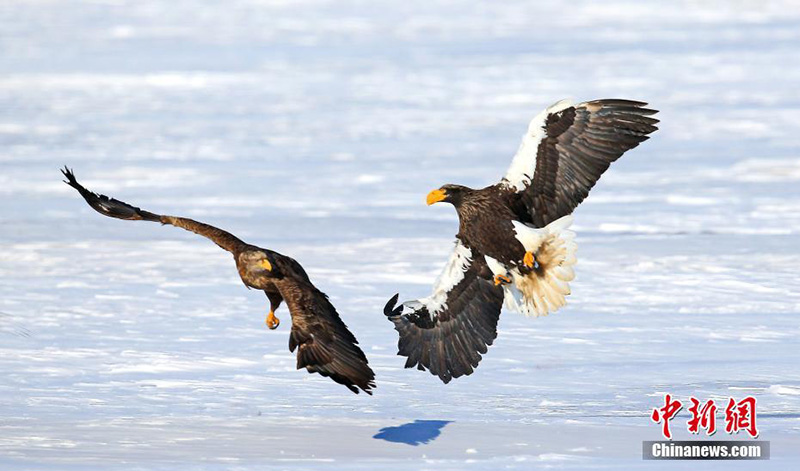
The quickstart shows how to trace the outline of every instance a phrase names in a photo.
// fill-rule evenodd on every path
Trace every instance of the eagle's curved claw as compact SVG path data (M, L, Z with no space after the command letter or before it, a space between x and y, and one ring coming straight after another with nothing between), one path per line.
M398 301L399 293L396 293L393 297L389 299L384 308L384 314L388 317L394 317L398 316L402 313L403 309L402 305L395 307Z
M535 264L535 258L533 253L528 251L527 253L526 251L523 261L524 265L528 268L534 268Z
M272 330L277 329L280 324L280 319L275 316L273 311L270 311L267 317L265 322L268 327L268 328Z
M502 284L508 284L512 282L511 278L507 276L503 275L495 275L493 280L495 286L498 286Z

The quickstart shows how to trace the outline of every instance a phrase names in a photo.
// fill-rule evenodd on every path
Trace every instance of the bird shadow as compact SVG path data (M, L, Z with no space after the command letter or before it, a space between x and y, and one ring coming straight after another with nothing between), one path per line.
M440 435L443 428L453 421L441 420L417 420L398 426L385 427L372 437L375 439L379 439L391 442L409 444L407 445L417 446L421 444L427 444L434 440Z

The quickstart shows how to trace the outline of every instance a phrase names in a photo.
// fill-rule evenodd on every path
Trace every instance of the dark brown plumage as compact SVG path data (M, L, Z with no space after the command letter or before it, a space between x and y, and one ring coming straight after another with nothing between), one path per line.
M427 369L446 383L452 378L470 374L496 336L496 326L503 304L529 315L544 315L564 305L574 273L575 253L574 234L568 230L573 210L581 203L606 169L625 152L635 147L655 131L658 120L651 117L657 111L645 108L646 103L608 98L572 105L565 102L556 103L533 119L505 177L497 184L481 189L473 189L459 185L445 185L428 195L428 205L442 201L453 204L459 216L459 231L455 250L429 297L396 306L398 295L389 300L383 311L399 333L398 354L408 358L406 366Z
M395 307L398 300L397 294L392 297L384 308L384 313L393 323L399 334L398 354L407 357L405 368L417 367L420 371L428 370L439 376L445 384L453 378L471 374L497 336L497 325L503 301L503 289L487 281L492 275L483 259L475 256L467 268L462 280L455 285L447 295L448 308L434 316L423 302L407 314L402 314L403 306Z
M314 286L302 266L290 257L246 243L224 230L191 219L154 214L109 197L91 192L77 182L72 171L66 168L62 172L67 179L65 183L76 189L91 207L103 215L120 219L150 221L182 228L206 237L233 255L240 277L246 286L264 291L270 302L270 310L267 322L270 328L276 328L280 322L273 315L283 301L287 303L292 319L289 348L293 352L297 351L297 369L305 368L310 372L315 372L345 386L354 393L359 393L359 388L370 395L375 386L374 375L363 352L358 346L358 342L340 318L336 310L325 295Z
M542 227L560 217L569 214L588 196L589 192L609 166L626 152L649 138L649 134L657 130L658 119L650 117L658 111L645 108L647 103L620 99L608 99L591 101L548 115L545 127L547 137L543 139L538 146L535 170L533 179L522 193L510 193L509 197L521 220ZM522 208L514 201L519 194Z

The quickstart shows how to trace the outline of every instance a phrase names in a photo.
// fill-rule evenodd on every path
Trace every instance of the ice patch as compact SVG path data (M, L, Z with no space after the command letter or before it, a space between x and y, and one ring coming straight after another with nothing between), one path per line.
M779 395L800 396L800 388L796 387L785 386L777 385L773 385L768 387L766 391L772 394Z

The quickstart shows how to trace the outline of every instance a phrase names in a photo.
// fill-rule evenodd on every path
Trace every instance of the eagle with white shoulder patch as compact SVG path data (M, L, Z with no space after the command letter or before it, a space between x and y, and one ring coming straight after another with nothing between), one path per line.
M460 220L456 246L430 296L397 306L398 294L388 301L383 311L399 333L398 354L407 357L406 366L430 371L444 381L471 373L496 337L498 319L503 306L529 316L542 316L564 307L575 275L576 253L575 233L570 230L574 211L613 162L648 138L657 128L658 120L652 117L657 111L646 107L647 103L621 99L603 99L574 104L566 99L551 105L532 119L505 175L500 181L484 188L474 189L461 185L447 184L427 194L427 204L446 202L454 206Z

